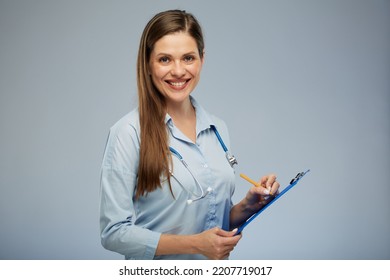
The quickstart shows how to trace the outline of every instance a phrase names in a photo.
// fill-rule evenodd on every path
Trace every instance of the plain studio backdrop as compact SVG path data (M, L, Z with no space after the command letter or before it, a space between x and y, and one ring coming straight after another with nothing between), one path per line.
M265 212L243 232L243 238L231 255L231 259L390 259L390 2L385 0L348 0L314 1L310 0L242 1L97 1L1 0L0 6L0 259L123 259L121 255L107 251L100 245L99 228L99 186L101 161L109 127L125 114L137 106L135 69L139 40L145 24L156 12L175 8L184 9L195 14L204 29L206 44L206 56L200 84L193 94L207 110L225 120L229 127L232 153L238 158L235 203L243 197L250 185L238 176L241 172L256 179L269 172L276 172L283 188L299 172L309 168L311 172L293 189Z

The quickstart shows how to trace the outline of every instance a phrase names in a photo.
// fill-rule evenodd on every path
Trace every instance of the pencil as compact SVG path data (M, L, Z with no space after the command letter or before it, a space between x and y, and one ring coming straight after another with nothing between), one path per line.
M241 173L240 176L241 177L246 180L250 183L251 183L257 187L258 187L262 186L257 182L255 182L255 181L251 179L247 176L246 175Z
M240 177L244 179L250 183L256 186L256 187L260 187L261 185L257 182L255 182L255 181L251 179L247 176L246 175L241 173L240 176ZM272 195L272 193L269 194Z

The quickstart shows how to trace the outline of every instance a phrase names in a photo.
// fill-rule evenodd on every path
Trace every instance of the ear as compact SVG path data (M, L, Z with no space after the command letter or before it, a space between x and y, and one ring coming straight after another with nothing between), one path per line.
M151 70L150 63L148 63L146 69L148 75L151 76Z
M203 66L205 58L205 52L203 49L201 61L202 65Z

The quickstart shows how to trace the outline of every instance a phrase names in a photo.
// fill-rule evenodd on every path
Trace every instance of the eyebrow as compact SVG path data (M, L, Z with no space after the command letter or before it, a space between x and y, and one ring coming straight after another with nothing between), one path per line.
M195 51L191 51L187 53L185 53L181 56L192 55L199 53ZM165 53L160 53L156 54L156 56L172 56L171 54Z

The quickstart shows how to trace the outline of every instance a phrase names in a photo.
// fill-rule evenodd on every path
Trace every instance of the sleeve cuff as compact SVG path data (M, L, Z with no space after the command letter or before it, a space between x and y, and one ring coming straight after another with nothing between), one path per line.
M154 258L158 244L161 234L162 233L156 232L151 232L150 236L148 237L144 257L145 260L150 260L154 259Z

